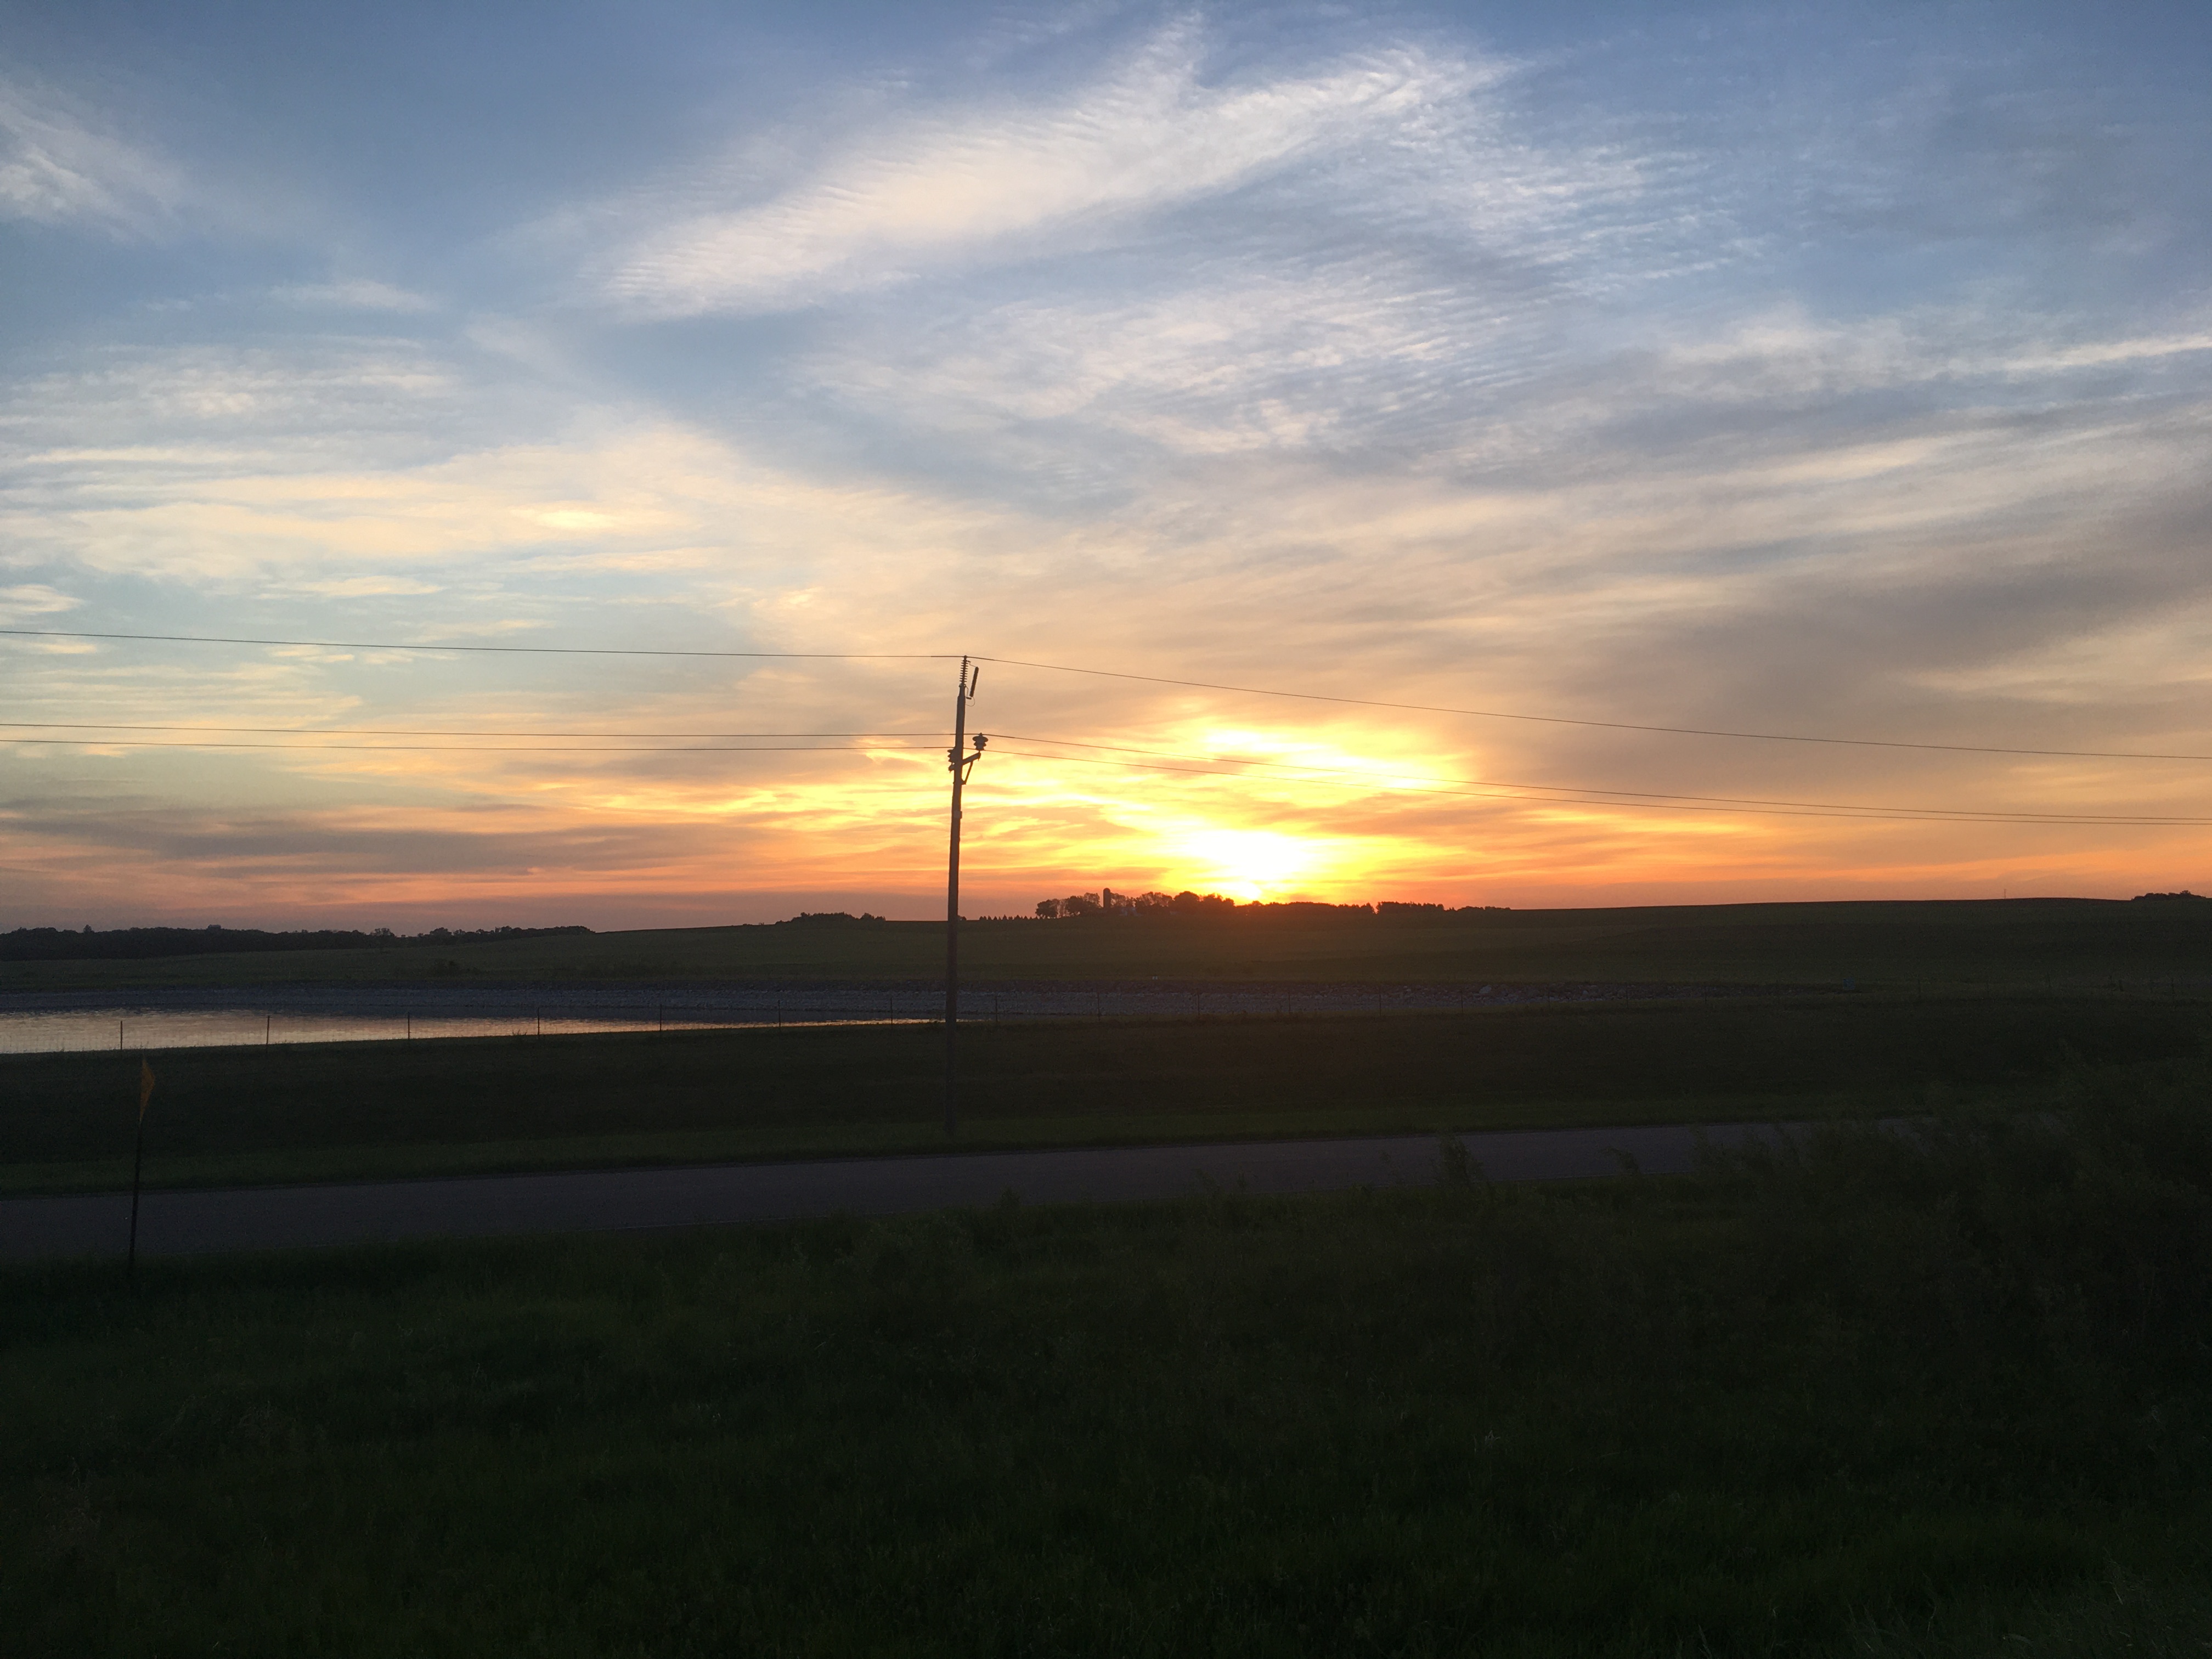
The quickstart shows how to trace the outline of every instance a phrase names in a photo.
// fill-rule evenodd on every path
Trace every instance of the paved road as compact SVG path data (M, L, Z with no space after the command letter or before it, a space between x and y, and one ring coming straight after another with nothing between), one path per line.
M1145 1200L1196 1194L1207 1182L1263 1195L1434 1183L1440 1175L1439 1142L1433 1135L963 1154L148 1193L142 1201L138 1245L143 1255L166 1255L337 1245L426 1238L757 1223L840 1213L877 1215L990 1204L1011 1189L1027 1203ZM1468 1134L1460 1138L1488 1178L1504 1182L1613 1176L1631 1166L1653 1175L1691 1170L1700 1133L1722 1145L1766 1132L1745 1126L1671 1126ZM121 1255L130 1214L127 1194L0 1200L0 1260Z

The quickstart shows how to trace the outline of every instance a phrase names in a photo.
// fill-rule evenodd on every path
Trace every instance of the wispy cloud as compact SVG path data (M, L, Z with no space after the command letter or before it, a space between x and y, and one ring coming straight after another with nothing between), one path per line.
M289 362L275 354L142 358L81 381L63 377L27 388L26 402L46 400L47 422L21 413L21 428L52 435L64 408L81 423L76 445L0 452L0 522L15 562L222 587L253 579L333 595L425 593L454 586L425 577L453 565L471 569L480 589L527 569L570 583L593 574L676 573L718 603L770 612L826 578L843 585L942 557L987 531L994 546L1014 538L1012 516L931 492L810 477L697 431L654 418L603 415L539 443L517 442L415 458L411 423L444 424L462 381L449 366L411 350L328 355L319 347ZM453 452L456 427L445 423L441 449Z
M437 301L427 296L376 279L356 278L316 284L286 285L275 289L272 296L283 304L306 309L354 310L400 313L422 313L437 309Z
M82 600L46 585L35 583L0 587L0 624L16 625L55 617L80 606Z
M1126 441L1190 457L1259 451L1370 453L1433 441L1440 430L1463 424L1498 387L1528 378L1551 346L1540 307L1507 307L1393 250L1383 248L1303 265L1240 255L1203 266L1196 279L1133 295L1063 294L958 311L918 327L902 313L873 319L800 366L805 384L834 392L854 411L972 438L1020 431L1031 444L1060 429L1070 450Z
M667 317L780 309L990 256L1026 253L1094 234L1099 227L1207 199L1358 144L1413 137L1499 70L1402 46L1294 75L1208 82L1201 32L1186 24L1158 36L1114 73L1048 100L994 101L893 116L842 138L803 175L749 203L745 180L713 168L640 204L662 219L621 252L602 284L608 297L636 313Z
M297 592L332 599L356 599L385 597L420 597L441 592L442 585L398 575L361 575L305 581L296 585Z
M0 216L51 224L84 223L112 233L142 234L171 226L191 192L185 174L172 161L115 132L93 115L52 89L0 77Z
M467 378L449 358L409 341L336 336L244 345L215 343L110 348L81 354L67 367L21 375L0 399L0 453L16 465L28 458L143 447L154 457L213 450L230 454L309 452L318 436L342 434L351 442L450 425L462 416Z

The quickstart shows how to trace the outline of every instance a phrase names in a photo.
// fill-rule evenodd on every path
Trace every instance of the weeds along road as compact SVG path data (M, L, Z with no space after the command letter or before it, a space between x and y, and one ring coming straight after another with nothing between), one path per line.
M1435 1183L1446 1176L1447 1142L1425 1135L961 1154L586 1171L395 1182L148 1192L142 1199L137 1242L142 1255L170 1255L331 1246L427 1238L738 1224L836 1214L880 1215L992 1204L1010 1192L1024 1202L1127 1201L1192 1195L1212 1188L1267 1195ZM1505 1132L1459 1135L1477 1179L1524 1181L1688 1172L1702 1139L1719 1146L1789 1133L1790 1127L1733 1124ZM122 1255L130 1221L127 1193L0 1200L0 1260Z

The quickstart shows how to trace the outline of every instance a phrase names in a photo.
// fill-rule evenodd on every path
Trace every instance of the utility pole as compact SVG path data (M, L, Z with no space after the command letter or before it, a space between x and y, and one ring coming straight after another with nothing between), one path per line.
M978 734L972 753L967 748L966 711L980 678L980 665L971 672L968 657L963 656L956 702L955 741L948 754L951 783L946 935L945 1121L948 1139L957 1133L957 1046L958 1012L958 951L960 859L963 792L969 773L987 746L988 738Z

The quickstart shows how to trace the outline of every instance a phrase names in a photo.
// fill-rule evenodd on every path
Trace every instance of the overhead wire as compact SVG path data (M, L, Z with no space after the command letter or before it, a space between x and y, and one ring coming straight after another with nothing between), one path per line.
M332 751L380 753L608 754L935 753L938 744L891 744L613 745L546 745L543 744L281 743L208 740L181 740L80 738L0 738L0 746L26 745L204 750L254 750L268 752L304 752Z
M1662 735L1936 752L2040 757L2201 763L2212 761L2212 753L2101 750L1950 743L1686 726L1398 702L1276 688L1251 686L965 653L971 662L1137 683L1397 711ZM714 649L338 641L247 636L209 636L177 634L0 628L0 637L257 646L269 647L499 654L727 659L851 661L947 661L962 659L963 653L944 652L781 652Z
M1158 753L1111 745L1078 744L1071 740L1015 738L1115 750L1111 756L1074 756L995 747L991 754L1234 780L1267 775L1251 768L1302 774L1272 781L1321 784L1340 781L1388 785L1397 792L1621 810L1663 810L1954 823L2070 824L2136 827L2212 825L2212 817L2106 815L1807 802L1759 802L1754 798L1714 797L1474 780L1438 781L1356 771L1234 760L1207 766L1171 765L1122 756ZM279 743L130 739L7 738L0 744L206 751L555 755L934 754L936 744L556 744Z
M2091 814L1797 801L1473 779L1437 779L1215 756L1197 756L1069 739L1016 735L1010 739L1152 759L1100 759L1000 748L995 753L1197 775L1249 777L1265 772L1352 779L1418 793L1592 806L1923 821L2156 826L2212 824L2212 818L2130 814ZM932 745L837 741L943 737L931 732L685 732L425 728L286 727L0 721L3 731L236 732L255 736L501 738L532 740L502 744L146 740L129 738L0 738L0 744L106 748L554 754L926 752ZM969 653L975 662L1146 684L1366 708L1639 732L1924 751L2048 757L2177 761L2212 761L2209 755L1976 745L1676 726L1419 704L1204 681ZM671 648L335 641L0 628L0 636L258 646L276 647L574 656L811 660L951 661L952 653L798 653ZM682 744L613 744L619 737L700 739ZM586 748L550 744L547 739L599 739ZM1196 766L1157 764L1156 760L1198 763ZM740 739L799 739L796 744Z
M560 738L945 738L947 733L922 731L855 732L666 732L605 729L580 731L451 728L402 728L265 726L222 725L138 724L115 722L0 721L0 730L193 732L238 732L257 735Z
M1414 712L1615 731L1758 741L2019 757L2197 762L2212 761L2212 754L2144 751L2112 751L1940 743L1670 726L1404 702L1271 688L1244 686L1080 666L978 655L973 660L995 665L1170 686L1406 712Z
M1450 779L1231 757L1201 756L1049 737L1004 734L994 754L1196 775L1326 784L1361 783L1412 793L1583 806L1682 810L1964 823L2082 824L2140 827L2212 825L2212 818L2140 814L2100 814L1779 800L1475 779ZM491 753L518 755L933 754L937 744L837 742L655 744L594 743L425 744L155 739L79 736L65 738L0 737L0 744L75 747L267 752ZM67 729L88 732L128 730L246 731L302 735L566 736L612 737L647 734L422 732L368 728L329 732L296 728L170 727L76 725ZM1008 740L1099 750L1100 756L1049 754L1006 748ZM727 733L726 737L928 737L928 733ZM58 729L56 724L8 722L0 730ZM1194 762L1197 765L1162 765L1161 761Z
M335 750L361 752L505 752L528 754L926 752L935 744L866 747L830 743L835 739L941 738L945 734L922 732L685 732L265 726L75 722L4 721L0 731L215 732L288 737L489 737L532 740L517 744L429 744L305 743L255 744L230 739L175 742L101 737L0 738L0 742L52 746L257 750L268 751ZM1729 797L1492 779L1449 778L1229 756L1199 755L1031 734L1001 734L1006 739L1170 760L1403 787L1434 786L1568 798L1607 797L1632 801L1668 801L1859 812L1885 811L2010 822L2021 816L2012 811ZM2212 820L2148 815L2115 816L2038 811L2034 821L2196 824ZM671 746L598 743L589 747L555 746L538 739L698 738L699 744ZM738 747L737 739L802 739L804 747L750 741Z
M176 634L12 629L0 629L0 636L56 638L125 641L240 645L292 648L460 653L464 653L811 660L957 660L959 653L815 653L678 648L479 644L429 641L405 642L311 640L251 636L206 636Z
M2014 821L2020 812L2006 809L1972 809L1885 805L1815 802L1620 789L1591 786L1564 786L1516 781L1433 777L1344 767L1323 767L1228 756L1194 755L1047 737L1005 734L1010 741L1048 744L1220 766L1237 766L1305 774L1318 779L1342 779L1405 787L1434 785L1487 791L1516 792L1513 798L1536 798L1519 792L1541 792L1548 797L1615 797L1635 802L1665 801L1751 806L1804 808L1847 811L1929 814L1963 820ZM2212 823L2212 817L2085 815L2035 811L2035 821L2194 824ZM1221 775L1260 775L1248 771Z
M1987 812L1939 808L1863 808L1843 804L1772 806L1721 805L1718 799L1684 798L1618 799L1576 799L1559 794L1539 795L1504 787L1474 789L1409 785L1399 786L1404 792L1488 800L1517 800L1551 805L1634 810L1705 811L1741 815L1812 817L1865 820L1976 823L2096 824L2109 827L2146 827L2212 824L2212 818L2061 816L2053 814ZM1157 772L1230 778L1251 778L1252 774L1114 757L1068 756L993 746L988 753L1040 760L1104 766L1120 766Z

